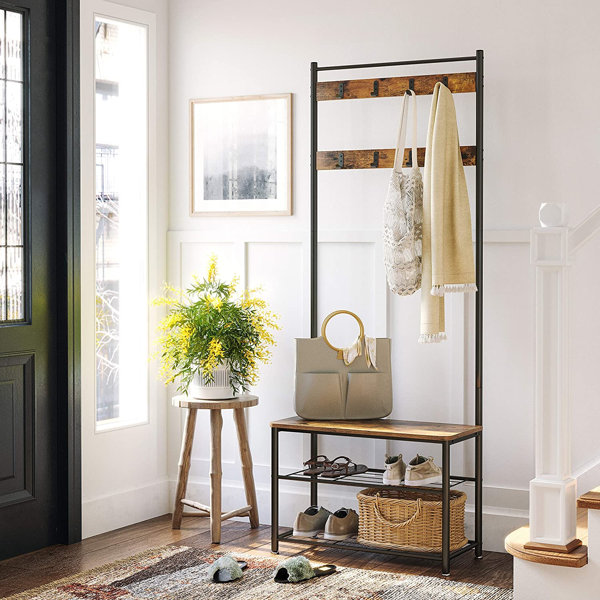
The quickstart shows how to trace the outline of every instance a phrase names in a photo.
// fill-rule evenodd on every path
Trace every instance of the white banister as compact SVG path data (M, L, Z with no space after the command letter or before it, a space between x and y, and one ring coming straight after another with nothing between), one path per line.
M600 231L600 206L594 210L577 226L570 230L569 235L569 251L571 256L576 252L591 238Z
M535 392L535 477L530 483L530 546L543 548L549 545L566 552L581 544L576 538L576 512L577 484L571 473L571 438L570 415L571 411L568 381L568 341L567 337L569 249L569 230L565 223L565 210L560 205L544 204L540 209L540 223L556 226L534 228L531 233L531 259L536 269L536 369Z

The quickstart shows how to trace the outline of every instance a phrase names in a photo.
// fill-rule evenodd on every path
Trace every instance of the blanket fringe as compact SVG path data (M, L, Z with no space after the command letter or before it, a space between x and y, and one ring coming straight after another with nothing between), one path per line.
M431 295L441 297L448 293L475 292L477 291L477 286L473 283L467 283L465 284L454 284L434 285L431 290Z
M438 343L447 339L446 333L444 332L433 334L421 334L418 340L419 343Z

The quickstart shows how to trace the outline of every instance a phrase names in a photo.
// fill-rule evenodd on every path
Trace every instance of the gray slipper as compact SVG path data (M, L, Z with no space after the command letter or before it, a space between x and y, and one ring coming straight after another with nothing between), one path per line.
M211 564L208 570L208 579L216 583L223 583L233 581L241 578L243 574L242 571L247 567L247 563L243 561L238 561L231 555L224 555Z
M328 575L336 571L336 565L325 565L313 568L307 558L303 556L296 556L288 559L279 564L273 574L275 582L282 583L295 583L316 577Z

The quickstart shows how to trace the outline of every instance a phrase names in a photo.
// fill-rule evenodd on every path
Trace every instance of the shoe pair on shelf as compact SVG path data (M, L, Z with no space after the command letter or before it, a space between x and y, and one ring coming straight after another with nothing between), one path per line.
M357 534L358 530L358 514L353 509L341 508L334 513L322 507L311 506L303 512L299 513L294 523L293 532L293 536L310 537L316 537L320 532L324 532L324 538L331 540L342 540Z
M352 475L366 472L368 470L365 464L357 464L346 456L339 456L330 461L326 455L319 455L304 462L304 466L308 467L301 473L306 476L312 476L316 475L327 478L336 478L348 475Z
M386 470L383 474L383 485L400 485L404 480L404 485L409 486L421 486L434 483L442 483L441 475L442 471L434 462L432 457L426 458L419 454L406 465L403 460L401 454L397 455L386 455L385 464Z

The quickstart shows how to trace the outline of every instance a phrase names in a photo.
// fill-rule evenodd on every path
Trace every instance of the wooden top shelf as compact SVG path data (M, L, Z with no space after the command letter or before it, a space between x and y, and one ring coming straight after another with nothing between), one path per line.
M427 442L446 442L459 440L473 436L482 430L481 426L388 419L329 421L306 420L299 417L292 417L272 422L270 427L277 429L314 433L352 435L366 437L385 438L403 440L417 440Z
M416 95L427 95L432 94L436 83L441 82L447 85L452 93L468 93L476 91L476 73L471 71L466 73L453 73L383 78L319 82L317 86L317 101L403 96L408 89L413 89Z

